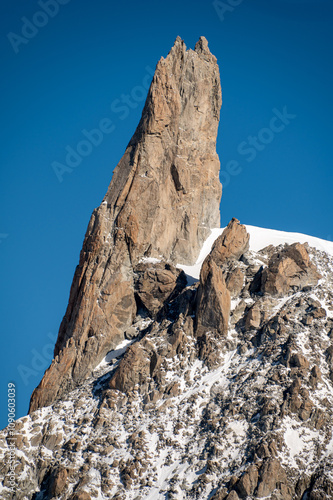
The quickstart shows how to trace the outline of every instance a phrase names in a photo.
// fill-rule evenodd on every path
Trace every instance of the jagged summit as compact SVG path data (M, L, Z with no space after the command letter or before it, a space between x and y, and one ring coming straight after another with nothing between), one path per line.
M221 100L218 66L205 38L201 37L193 50L188 50L179 36L167 57L159 61L138 127L116 169L104 200L92 214L71 289L68 307L60 328L53 361L31 399L30 413L0 433L0 496L6 500L173 500L332 500L333 496L333 244L303 235L266 230L243 225L234 217L223 230L218 229L221 188L218 178L219 163L215 146Z
M61 324L54 354L55 358L31 398L30 411L49 404L87 377L108 351L124 339L124 331L131 326L137 311L134 287L136 268L142 258L157 258L170 263L194 263L211 228L220 224L219 206L221 195L221 185L219 179L219 161L216 151L216 140L221 102L220 78L216 58L210 54L206 39L201 37L194 50L187 50L183 41L178 37L168 56L158 62L139 124L121 160L114 170L112 180L102 203L93 213L88 227L71 289L67 311Z
M206 38L203 36L201 36L195 46L195 52L197 52L199 54L203 54L208 56L209 57L216 58L211 53L208 46L208 42Z

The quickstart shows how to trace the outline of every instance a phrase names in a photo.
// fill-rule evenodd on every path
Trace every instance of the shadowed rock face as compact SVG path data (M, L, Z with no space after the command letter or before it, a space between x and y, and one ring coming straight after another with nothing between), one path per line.
M159 262L154 264L141 262L134 270L135 276L135 289L136 295L140 302L148 312L150 316L156 318L159 313L167 301L178 295L187 284L186 276L184 272L169 264Z
M222 335L226 335L228 330L228 325L230 310L230 295L225 282L222 269L218 267L213 260L209 260L204 262L200 278L200 285L198 291L196 319L196 332L198 337L208 331L215 331Z
M222 186L219 181L219 161L216 151L216 138L222 99L218 66L215 57L209 52L207 40L201 36L194 50L187 50L183 41L178 37L168 56L158 62L139 125L114 173L109 188L101 205L92 213L71 288L67 310L60 327L54 353L55 358L31 398L30 411L50 404L88 376L109 350L115 347L123 338L123 333L132 323L136 313L133 270L142 257L153 257L176 263L194 263L211 227L218 227L220 222L219 207Z

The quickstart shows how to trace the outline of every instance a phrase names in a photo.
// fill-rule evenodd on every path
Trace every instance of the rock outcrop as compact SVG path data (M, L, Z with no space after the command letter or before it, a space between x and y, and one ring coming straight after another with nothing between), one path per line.
M61 324L54 354L55 358L31 398L30 411L52 403L88 376L109 350L116 346L132 323L137 310L134 289L133 269L144 256L176 263L194 263L211 227L218 227L220 222L219 209L221 186L219 179L219 161L216 151L216 140L221 102L220 78L216 58L210 53L206 39L201 37L193 50L187 50L183 41L178 37L168 56L158 62L139 125L113 175L112 181L101 205L93 212L85 237L79 263L75 272L66 313Z
M228 324L231 304L230 295L226 285L222 269L218 267L214 260L207 259L203 264L200 276L200 283L198 291L196 317L196 333L198 337L208 332L213 332L222 335L226 335L228 328Z
M135 288L136 296L139 301L148 312L150 316L155 318L167 302L175 298L187 285L187 281L185 273L170 264L161 262L154 263L142 262L134 269L135 281Z
M262 284L261 288L264 293L280 297L284 296L297 290L301 290L306 287L310 287L316 285L321 277L314 265L310 261L308 253L304 245L297 243L290 245L286 245L282 251L278 251L274 253L269 261L268 266L263 271L261 280Z
M238 269L234 274L225 271L225 266L232 260L238 260L249 249L249 236L244 225L241 225L237 219L233 218L220 236L216 240L213 245L212 250L203 263L200 274L200 284L198 290L196 316L196 334L198 337L210 331L225 336L227 332L229 319L231 300L230 294L226 280L232 285L239 279Z
M231 220L203 262L198 283L188 284L186 276L175 264L182 252L192 263L203 233L200 206L214 202L203 194L211 179L213 197L220 192L210 168L211 134L218 99L212 79L217 67L204 39L200 39L194 51L187 51L179 38L168 57L158 65L140 125L116 171L104 203L93 213L56 347L56 357L33 396L30 414L0 431L0 496L5 500L68 500L115 499L130 500L142 498L192 500L317 500L333 498L333 436L333 256L304 244L269 246L257 252L249 250L249 234L236 218ZM175 147L185 148L190 171L177 158ZM207 85L208 101L198 80L210 74ZM169 209L170 227L160 230ZM183 124L176 140L175 126ZM184 140L193 141L186 151ZM147 203L143 195L147 191L151 203ZM203 145L200 156L197 150L198 143ZM50 406L31 411L52 401ZM96 365L108 349L107 357ZM199 198L195 203L192 194L197 193ZM69 395L63 393L75 386Z
M221 267L230 260L239 260L244 253L249 249L249 241L250 237L246 230L246 227L239 222L236 218L233 218L227 226L221 235L217 238L207 259L212 260L219 266Z

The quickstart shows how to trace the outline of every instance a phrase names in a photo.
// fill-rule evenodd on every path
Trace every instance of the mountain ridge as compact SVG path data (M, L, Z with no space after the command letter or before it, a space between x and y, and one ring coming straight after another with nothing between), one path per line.
M282 244L275 248L268 247L258 252L248 250L241 260L228 261L228 270L246 272L241 291L233 289L228 333L226 337L210 338L200 345L188 329L188 321L170 320L158 323L145 315L139 316L134 324L138 334L108 355L91 377L64 398L17 421L15 431L18 438L18 466L20 498L68 498L80 500L115 498L133 500L138 497L149 499L178 498L237 499L242 498L305 499L330 499L332 482L330 476L333 453L332 419L333 387L329 370L331 337L333 328L332 285L333 257L312 247L306 247L322 276L317 286L306 291L290 291L287 296L274 298L267 295L249 294L247 290L260 266L272 258L272 253L290 247ZM158 354L154 369L162 356L161 375L154 374L160 384L165 376L165 391L156 390L153 377L145 389L144 381L132 389L110 389L110 383L130 347L144 340L146 352L150 344ZM2 454L6 452L6 434L3 430L0 436ZM13 498L6 488L6 480L1 489L4 498ZM186 288L188 294L193 297L198 284Z
M286 243L306 243L320 251L324 251L330 255L333 255L333 242L328 240L301 233L265 228L260 227L247 224L244 224L248 233L250 234L250 250L259 251L270 245L278 245ZM198 258L195 264L190 266L179 264L176 265L185 272L192 282L199 280L201 266L204 260L209 253L216 238L221 235L225 227L220 228L213 228L210 234L202 247Z

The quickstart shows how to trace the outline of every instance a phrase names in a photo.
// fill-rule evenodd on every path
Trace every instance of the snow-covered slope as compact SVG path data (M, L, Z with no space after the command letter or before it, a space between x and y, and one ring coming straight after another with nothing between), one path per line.
M246 225L246 229L250 235L250 250L258 251L269 245L277 246L284 243L291 244L297 242L304 243L308 243L310 247L313 247L320 251L324 251L330 255L333 255L333 242L300 233L289 232L277 230L262 228L249 225Z
M257 227L249 225L245 225L247 230L250 235L250 250L254 251L258 251L270 245L278 246L278 245L286 243L290 244L298 242L303 243L307 242L310 246L333 256L333 242L300 233L296 233ZM225 228L214 228L202 247L201 251L196 263L192 266L188 266L179 264L177 267L184 270L191 284L199 279L200 271L203 261L210 252L213 244L217 237L220 236Z

